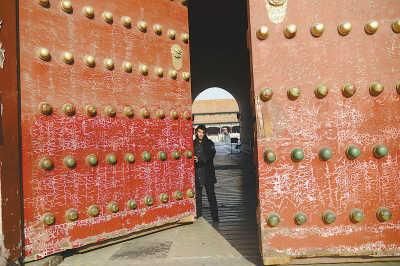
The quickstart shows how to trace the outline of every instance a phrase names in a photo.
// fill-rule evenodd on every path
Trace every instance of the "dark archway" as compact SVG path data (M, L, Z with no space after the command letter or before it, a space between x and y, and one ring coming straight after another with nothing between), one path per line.
M255 115L251 90L250 66L249 51L247 47L247 0L202 0L189 2L189 13L192 85L192 100L206 88L215 87L224 88L235 97L238 103L240 111L240 121L241 153L230 155L226 159L222 156L216 156L215 163L218 182L216 186L216 190L221 222L216 228L241 254L256 264L260 265L259 242L257 232L256 212L257 198L257 180L252 161L252 157L255 150L254 141L254 135Z
M247 1L243 0L204 0L200 1L189 1L190 48L191 58L192 88L192 100L205 88L216 87L225 88L228 92L232 94L238 102L240 110L240 126L242 129L242 151L248 154L252 154L254 147L253 135L254 129L255 116L252 105L250 74L250 66L249 51L247 45Z

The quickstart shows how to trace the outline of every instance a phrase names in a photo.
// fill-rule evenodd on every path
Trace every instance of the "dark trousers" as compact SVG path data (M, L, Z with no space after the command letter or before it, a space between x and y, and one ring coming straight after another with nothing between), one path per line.
M215 192L214 183L209 184L201 185L199 181L197 181L196 184L196 203L197 217L203 216L202 215L202 192L203 186L205 187L207 195L208 201L210 205L211 214L213 221L218 221L218 210L216 197Z

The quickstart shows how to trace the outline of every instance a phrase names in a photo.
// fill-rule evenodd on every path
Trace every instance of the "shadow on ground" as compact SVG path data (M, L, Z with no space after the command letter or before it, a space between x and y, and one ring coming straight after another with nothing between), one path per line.
M217 152L215 157L214 164L216 169L217 183L215 188L217 197L220 219L220 223L214 226L217 231L243 256L248 260L257 265L262 265L262 261L259 252L259 241L257 233L257 225L256 216L257 198L256 194L257 180L253 165L250 156L240 153L236 150L231 150L230 145L215 144ZM212 224L209 207L204 191L203 194L204 217Z

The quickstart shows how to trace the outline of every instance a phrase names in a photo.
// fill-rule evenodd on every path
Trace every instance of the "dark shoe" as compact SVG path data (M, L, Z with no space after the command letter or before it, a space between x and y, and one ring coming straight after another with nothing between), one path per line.
M214 228L219 228L219 220L213 220L212 225Z
M220 221L219 222L219 217L215 217L214 219L213 217L213 223L219 223Z

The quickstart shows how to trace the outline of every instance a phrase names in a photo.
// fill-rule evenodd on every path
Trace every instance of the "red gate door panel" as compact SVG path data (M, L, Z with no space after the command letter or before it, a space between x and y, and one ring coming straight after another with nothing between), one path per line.
M259 183L259 219L264 260L265 264L281 263L297 257L340 256L400 256L400 118L398 114L400 110L400 1L367 1L249 0L249 6L254 99L257 121L257 140Z
M194 214L193 183L191 100L187 7L179 1L118 1L76 0L71 1L46 0L42 1L20 1L21 110L24 210L25 256L29 259L35 259L67 249L73 248L174 222Z

